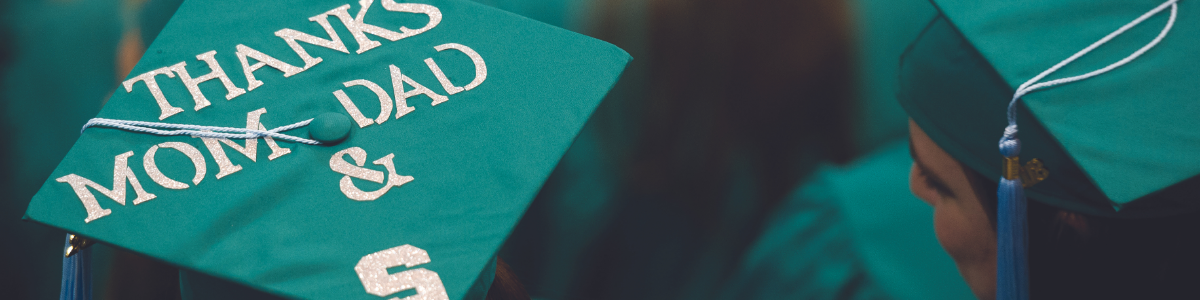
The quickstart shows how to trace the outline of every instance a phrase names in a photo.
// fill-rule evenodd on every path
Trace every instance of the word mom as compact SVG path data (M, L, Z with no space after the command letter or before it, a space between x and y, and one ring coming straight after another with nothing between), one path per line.
M112 199L119 204L125 205L126 183L132 186L137 197L131 202L135 205L157 198L157 196L144 190L139 180L127 163L128 159L135 154L132 150L116 156L114 160L113 184L111 189L107 189L93 181L76 174L71 174L57 178L56 181L69 184L84 206L87 213L86 223L111 214L111 210L102 208L89 187ZM172 149L181 152L190 159L195 168L195 174L191 181L193 185L199 184L204 178L207 172L206 162L199 149L189 144L181 142L164 142L151 147L143 156L143 166L152 181L165 188L178 190L190 188L188 184L170 178L161 172L154 160L159 149ZM201 138L210 155L217 164L219 170L215 177L219 179L242 170L241 165L236 165L231 162L221 144L225 145L249 158L252 162L256 162L258 139L247 139L242 146L228 139L218 138ZM247 113L247 129L267 130L260 122L261 115L267 112L264 107ZM271 137L265 136L263 138L271 151L267 159L272 160L292 152L287 148L281 148Z

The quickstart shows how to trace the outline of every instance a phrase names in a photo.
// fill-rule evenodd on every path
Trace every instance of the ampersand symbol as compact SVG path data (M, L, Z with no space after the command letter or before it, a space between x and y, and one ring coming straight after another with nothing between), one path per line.
M346 175L340 181L340 189L348 198L358 201L371 201L377 199L386 193L393 187L398 187L413 180L413 176L403 176L396 173L393 161L394 154L389 154L372 162L375 164L384 166L387 171L386 175L380 171L363 168L367 156L366 151L358 147L353 147L335 153L330 159L330 168L335 172ZM366 180L377 183L384 183L385 176L387 180L383 187L375 191L369 192L362 191L353 184L351 177ZM348 155L353 159L355 164L351 164L344 159L344 155Z

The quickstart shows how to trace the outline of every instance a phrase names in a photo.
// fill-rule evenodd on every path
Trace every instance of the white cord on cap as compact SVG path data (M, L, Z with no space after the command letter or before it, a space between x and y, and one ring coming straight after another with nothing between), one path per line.
M251 139L263 137L267 137L313 145L317 145L321 142L280 133L280 132L306 126L314 119L306 120L292 124L275 128L270 130L258 130L243 128L208 126L138 121L107 119L103 118L93 118L83 126L83 130L93 126L102 126L166 136L185 135L208 138L243 139ZM154 128L173 129L179 130L162 130Z
M1014 94L1009 106L1008 119L1010 126L1015 124L1015 104L1019 98L1035 90L1056 85L1079 81L1105 73L1123 65L1135 59L1158 44L1167 35L1176 19L1177 13L1177 0L1169 0L1099 40L1020 85ZM1103 68L1080 75L1038 83L1037 82L1068 64L1088 53L1163 10L1168 7L1172 8L1168 21L1158 36L1143 47L1126 57Z
M1021 149L1021 143L1017 137L1016 104L1022 96L1039 89L1087 79L1113 70L1137 58L1158 44L1168 33L1176 20L1178 0L1169 0L1043 72L1019 86L1015 92L1008 106L1007 117L1008 124L999 143L999 150L1005 158L1005 174L998 183L997 200L997 274L996 299L1024 300L1029 298L1027 251L1028 240L1027 229L1026 200L1021 179L1010 171L1015 168L1019 168L1019 156ZM1170 16L1165 26L1156 38L1130 55L1103 68L1080 75L1037 83L1042 79L1165 9L1171 7Z

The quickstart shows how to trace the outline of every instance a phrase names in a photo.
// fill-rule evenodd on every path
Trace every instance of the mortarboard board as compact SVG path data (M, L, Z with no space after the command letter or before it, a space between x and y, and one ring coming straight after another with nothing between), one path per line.
M1200 143L1200 119L1195 118L1200 108L1193 98L1200 90L1200 83L1190 72L1200 67L1190 56L1200 50L1200 44L1186 38L1200 33L1200 20L1193 17L1194 7L1185 2L1151 0L1147 1L1011 1L987 3L960 1L934 1L942 14L911 47L902 61L900 102L912 118L936 143L965 165L983 174L1002 174L997 226L1000 250L998 295L1022 289L1005 280L1020 280L1023 257L1024 196L1071 211L1103 217L1142 218L1193 212L1200 204L1192 199L1199 190L1200 156L1193 154ZM1017 151L1027 164L1005 163L1006 156L1015 162ZM1038 86L1043 82L1053 82L1061 78L1074 78L1057 85ZM1019 124L1020 143L1005 131L1017 132L1015 124ZM997 139L1004 137L999 153Z
M286 297L333 299L386 299L417 294L433 299L481 297L497 251L573 138L630 59L626 53L609 44L471 2L450 0L400 4L392 0L347 2L313 1L266 3L213 0L184 2L143 57L37 194L25 214L29 219L163 260L188 269Z
M1167 200L1159 192L1179 188L1179 184L1200 174L1200 156L1190 155L1192 146L1200 145L1200 122L1193 117L1200 107L1190 99L1200 88L1189 72L1200 67L1200 63L1185 57L1200 50L1200 45L1172 37L1200 34L1200 21L1181 14L1166 39L1133 62L1105 74L1090 79L1043 90L1024 96L1017 106L1023 157L1038 158L1054 174L1026 190L1030 196L1042 202L1092 215L1130 217L1172 214L1196 203ZM948 1L936 1L943 14L906 53L901 73L905 82L899 97L911 117L941 146L966 165L985 174L1000 174L1003 162L996 159L996 138L1005 128L1005 108L1017 86L1163 2L1155 1L1109 3L1020 1L979 5ZM1053 74L1049 79L1081 74L1109 65L1147 44L1159 34L1169 16L1162 12ZM1179 3L1181 11L1187 11L1187 3Z

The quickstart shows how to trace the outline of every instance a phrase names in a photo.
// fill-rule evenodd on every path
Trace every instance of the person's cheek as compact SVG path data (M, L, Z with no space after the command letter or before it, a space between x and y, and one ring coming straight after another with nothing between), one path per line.
M946 252L958 262L957 249L961 246L958 239L955 238L960 235L955 231L957 227L954 223L954 217L945 206L940 208L935 206L934 209L934 224L935 234L940 244Z
M942 203L934 208L934 223L936 236L944 250L955 260L960 269L978 264L986 253L982 253L987 244L983 233L975 231L976 227L962 210L956 201L950 200Z
M936 236L943 248L955 262L961 274L979 298L988 300L994 291L995 267L995 235L992 233L985 215L982 221L975 219L976 215L970 213L974 207L967 207L959 206L960 202L954 199L950 199L935 207L934 219Z

